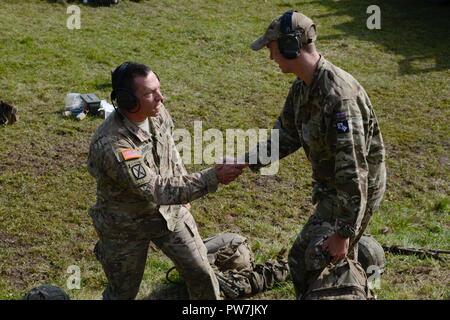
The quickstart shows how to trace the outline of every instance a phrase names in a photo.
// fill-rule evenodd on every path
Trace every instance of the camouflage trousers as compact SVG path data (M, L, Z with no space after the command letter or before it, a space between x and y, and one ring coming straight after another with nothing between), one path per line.
M335 213L336 203L334 195L322 195L317 203L314 213L309 219L295 240L289 253L288 260L291 276L296 293L297 299L301 299L304 295L312 281L316 279L325 267L330 264L332 259L328 252L322 249L322 244L326 238L336 232L335 222L336 218ZM355 238L350 239L350 243L348 257L353 260L357 261L358 247L357 242L367 226L373 211L372 207L368 207L362 220L361 225Z
M246 238L234 233L223 233L207 239L204 242L208 250L208 258L212 266L216 273L222 293L225 297L233 299L241 297L253 295L271 289L277 283L285 281L289 275L289 270L287 261L283 259L269 260L262 264L255 264L253 254L249 246Z
M102 266L109 283L103 293L103 298L114 300L134 299L138 292L143 276L150 240L171 259L186 282L190 299L221 299L218 281L208 261L206 248L198 232L193 216L188 212L178 221L173 231L168 230L165 219L160 215L131 222L114 225L107 222L104 214L91 212L94 223L99 239L95 247L95 253Z

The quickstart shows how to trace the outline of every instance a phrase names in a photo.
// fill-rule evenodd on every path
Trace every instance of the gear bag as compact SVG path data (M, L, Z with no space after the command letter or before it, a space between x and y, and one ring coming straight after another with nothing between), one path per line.
M215 265L220 271L231 270L237 270L237 271L253 267L254 259L252 252L248 244L247 238L235 233L222 233L204 240L204 241L208 254L208 259L211 265Z
M318 276L311 283L302 299L307 300L366 300L372 298L368 286L367 276L359 263L346 257L345 259L336 264L330 264L322 270Z

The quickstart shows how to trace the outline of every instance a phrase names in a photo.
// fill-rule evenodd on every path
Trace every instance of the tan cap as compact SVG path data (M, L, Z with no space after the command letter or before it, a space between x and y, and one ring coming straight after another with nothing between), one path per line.
M301 43L306 44L312 42L316 40L316 27L312 20L306 16L296 11L294 11L292 15L292 30L299 30L302 32ZM270 42L279 38L283 34L280 27L281 23L281 19L283 15L276 18L271 22L264 35L256 40L251 44L251 48L256 51L264 47Z

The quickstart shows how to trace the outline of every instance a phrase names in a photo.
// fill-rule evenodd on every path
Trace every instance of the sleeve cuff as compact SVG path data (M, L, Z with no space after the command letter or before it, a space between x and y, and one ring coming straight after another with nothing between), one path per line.
M201 173L204 180L205 181L208 192L211 193L216 192L218 188L219 182L214 168L207 168L209 169L202 170Z

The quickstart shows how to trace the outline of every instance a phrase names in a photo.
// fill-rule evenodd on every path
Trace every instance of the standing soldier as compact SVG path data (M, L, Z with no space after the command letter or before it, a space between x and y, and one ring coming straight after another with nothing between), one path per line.
M240 174L244 165L220 165L192 174L188 174L175 147L173 136L173 123L169 113L162 104L163 100L158 77L145 65L129 62L125 62L113 71L111 99L118 108L97 130L92 139L88 159L88 170L97 180L97 202L89 211L99 238L95 248L96 257L101 263L109 283L103 293L103 299L133 299L137 295L144 270L150 240L154 243L171 259L186 282L191 299L220 299L218 282L208 262L206 249L199 235L195 221L189 210L189 202L216 190L219 183L228 184Z
M313 202L316 206L314 212L293 244L288 257L290 271L298 299L303 299L309 284L330 262L339 262L348 255L356 260L357 252L357 243L366 227L373 212L379 207L386 186L385 150L377 119L373 107L365 90L350 74L335 66L316 51L314 43L316 39L316 27L311 19L296 11L288 11L271 22L265 34L252 43L251 48L257 50L267 47L270 52L270 59L275 60L283 73L293 73L298 77L293 83L285 102L284 107L275 125L279 132L279 155L280 159L303 147L312 166L313 182ZM255 170L263 166L259 163L250 165L250 169ZM277 143L268 140L268 151L271 150L270 143Z

